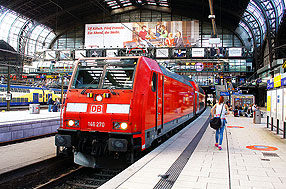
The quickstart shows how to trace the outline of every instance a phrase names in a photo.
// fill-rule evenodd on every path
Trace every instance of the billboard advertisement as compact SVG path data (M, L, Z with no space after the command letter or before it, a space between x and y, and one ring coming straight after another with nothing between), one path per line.
M175 47L179 48L184 47L188 47L197 46L199 39L199 23L198 19L193 21L175 21L153 22L119 23L97 24L85 24L85 48L123 48L146 47Z

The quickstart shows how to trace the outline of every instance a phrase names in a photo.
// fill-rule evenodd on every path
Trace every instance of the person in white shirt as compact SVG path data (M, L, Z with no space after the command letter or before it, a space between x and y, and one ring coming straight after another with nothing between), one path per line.
M222 123L220 128L216 130L216 134L215 139L216 141L215 146L218 147L219 150L222 150L222 147L221 147L223 139L223 133L225 128L226 120L225 115L229 114L229 110L227 105L225 104L224 103L224 97L222 96L220 96L219 102L215 104L213 108L211 110L211 115L213 119L214 115L216 117L220 117Z

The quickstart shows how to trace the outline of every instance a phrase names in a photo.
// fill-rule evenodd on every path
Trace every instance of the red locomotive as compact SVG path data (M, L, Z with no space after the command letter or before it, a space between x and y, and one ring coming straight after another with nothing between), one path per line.
M80 59L77 63L74 70L68 90L66 98L62 111L62 118L61 125L55 138L58 154L73 149L76 163L91 167L95 167L101 160L105 160L108 157L125 159L123 161L133 162L135 156L151 146L152 143L159 140L168 133L203 110L205 105L204 93L193 81L184 79L183 77L169 71L164 67L159 65L156 61L145 57L118 57L114 58L90 58ZM194 106L194 96L196 102Z

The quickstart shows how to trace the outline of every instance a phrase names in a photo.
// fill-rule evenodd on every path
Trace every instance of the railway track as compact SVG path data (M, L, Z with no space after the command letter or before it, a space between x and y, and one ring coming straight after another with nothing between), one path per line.
M123 167L122 169L95 169L83 167L81 165L81 167L59 176L58 178L53 179L48 182L38 186L34 188L36 189L40 189L51 188L62 189L69 188L67 189L74 188L97 188L99 187L122 171L123 171Z
M127 165L120 168L114 168L94 169L76 165L73 162L73 157L62 158L55 157L50 159L31 165L0 175L0 184L1 188L9 189L10 188L34 188L38 189L49 188L65 189L76 188L97 188L104 184L122 171L127 167ZM168 136L161 139L151 148L145 151L142 155L143 156L158 146L194 120L193 118L183 124L175 130Z
M70 170L73 170L78 168L79 166L75 165L73 162L73 158L71 157L60 158L58 157L54 157L49 159L29 165L21 168L4 173L0 175L0 188L10 189L21 188L32 188L40 183L43 183L48 181L56 176L60 175Z

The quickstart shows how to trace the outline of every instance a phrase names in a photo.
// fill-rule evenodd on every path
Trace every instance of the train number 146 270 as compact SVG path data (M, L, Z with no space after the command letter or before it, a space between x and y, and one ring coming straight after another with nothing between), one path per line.
M105 127L105 122L88 122L88 126L91 127L103 127L101 128Z

